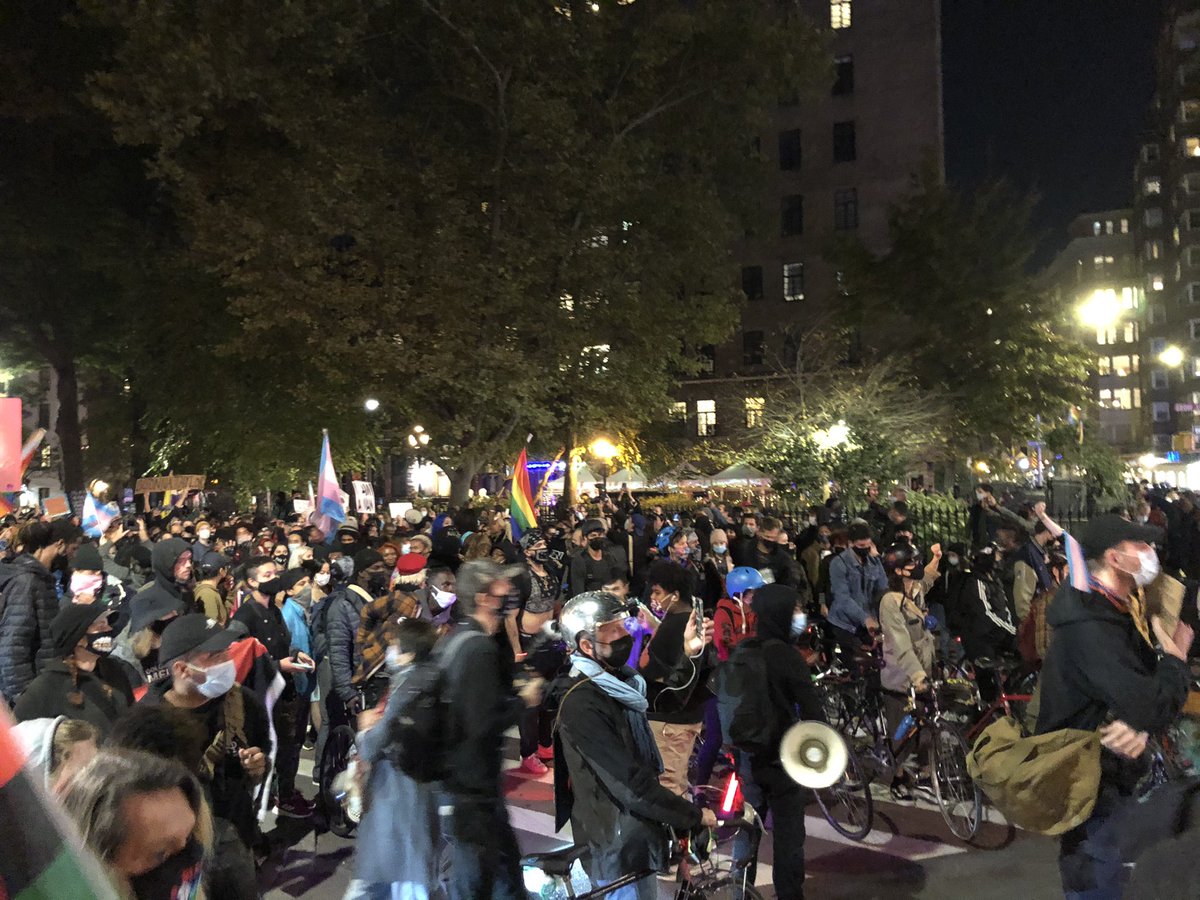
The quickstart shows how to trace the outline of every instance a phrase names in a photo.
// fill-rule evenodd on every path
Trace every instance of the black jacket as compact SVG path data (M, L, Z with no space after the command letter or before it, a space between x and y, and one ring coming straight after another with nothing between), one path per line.
M1037 725L1038 734L1065 728L1095 730L1111 715L1138 730L1158 734L1174 721L1187 697L1190 674L1186 664L1170 655L1158 655L1139 633L1129 613L1118 609L1104 594L1080 592L1064 582L1047 609L1047 623L1054 631L1042 668L1040 708ZM1107 750L1103 755L1102 773L1111 780L1119 777L1119 768Z
M813 684L809 667L794 645L791 628L796 599L795 593L770 586L757 590L751 604L757 619L757 629L754 641L761 641L761 650L766 667L771 705L776 711L775 721L782 727L777 740L771 742L775 752L755 757L756 764L778 762L778 744L787 728L797 720L797 710L800 720L826 721L821 701Z
M153 545L152 556L153 581L146 584L136 595L139 605L149 605L154 602L161 602L164 606L173 605L181 614L192 609L192 592L176 582L174 576L174 567L180 556L185 552L191 552L191 547L180 538L167 538Z
M445 660L447 717L451 748L446 759L447 777L443 786L458 800L499 800L503 740L505 731L517 724L525 704L513 691L514 656L507 639L500 640L501 635L488 636L472 618L458 623L442 641L443 652L456 633L462 630L473 632L473 636L461 639L453 649L451 658Z
M964 652L969 658L994 657L1016 652L1016 628L1009 606L1008 598L998 573L989 580L972 573L966 575L961 583L954 601L947 609L948 624L953 632L962 638Z
M0 565L0 674L0 692L12 704L35 678L36 671L55 657L50 636L50 623L58 613L59 605L53 575L32 555L23 552L9 563Z
M556 830L570 821L575 842L591 847L595 877L611 880L630 873L661 868L666 863L670 837L668 828L684 830L700 825L700 809L660 785L657 771L640 759L625 708L592 682L582 683L583 676L565 677L552 685L547 707L558 709L555 748ZM632 670L622 669L625 680L632 676Z
M603 548L600 561L593 559L587 548L580 549L571 556L569 566L568 591L570 598L585 592L598 590L618 577L628 577L625 563L620 557L620 550L607 543Z
M61 716L86 721L96 726L102 737L107 735L113 722L135 701L128 680L117 659L100 658L93 673L79 671L77 688L72 682L70 670L63 660L53 660L47 663L19 699L13 711L17 721ZM71 703L67 696L77 690L82 697L82 706Z
M793 587L801 593L803 602L807 605L811 596L811 590L807 577L797 559L783 545L776 545L766 554L758 547L757 538L751 543L743 543L744 537L735 546L741 545L739 552L734 555L735 564L761 570L767 569L771 571L775 583Z

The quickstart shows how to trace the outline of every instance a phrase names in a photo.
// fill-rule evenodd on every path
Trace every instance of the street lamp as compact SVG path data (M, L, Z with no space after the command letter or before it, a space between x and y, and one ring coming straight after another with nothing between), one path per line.
M1111 290L1097 290L1078 307L1077 314L1080 321L1084 326L1097 329L1110 327L1117 322L1121 314L1121 304L1117 297L1116 292Z
M407 442L411 448L418 449L428 445L429 441L429 436L421 425L415 425L410 433L407 437Z
M1170 368L1177 368L1181 366L1184 360L1184 353L1182 349L1174 344L1165 348L1158 358L1161 363Z
M603 461L604 465L602 479L602 493L607 496L607 480L611 460L619 456L619 450L609 439L603 437L595 439L590 446L590 451L593 456Z
M380 400L373 398L368 398L364 403L364 409L369 413L376 412L380 407Z

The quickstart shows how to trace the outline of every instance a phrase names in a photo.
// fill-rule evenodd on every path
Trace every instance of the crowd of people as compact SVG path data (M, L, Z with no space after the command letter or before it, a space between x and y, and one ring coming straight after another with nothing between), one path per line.
M579 507L558 506L539 529L516 533L502 508L348 518L331 535L295 516L214 516L198 511L118 518L94 541L70 520L7 522L0 533L0 687L43 778L127 896L150 900L196 896L257 898L256 869L273 850L259 827L265 812L305 820L320 814L296 781L305 747L320 761L330 730L348 724L357 730L365 807L348 898L435 897L442 878L450 898L525 897L518 850L501 789L505 733L517 729L522 774L554 775L557 821L589 848L589 874L599 885L636 872L654 873L611 896L655 898L657 877L673 877L670 833L716 824L714 813L696 800L720 766L740 771L747 800L773 820L775 892L783 900L804 897L804 790L785 774L777 745L796 719L824 719L809 666L840 666L853 676L878 655L888 720L898 724L911 689L927 690L936 661L1021 655L1030 666L1044 665L1043 727L1104 727L1106 750L1132 763L1151 734L1178 714L1190 634L1136 621L1135 591L1157 569L1156 542L1168 567L1189 573L1200 515L1195 499L1141 489L1122 513L1098 517L1082 540L1106 624L1086 591L1067 594L1064 534L1041 501L1021 506L982 483L976 490L967 539L919 548L902 487L885 504L873 488L856 518L835 497L797 523L752 508L702 500L687 510L644 509L628 491ZM720 672L747 657L761 661L767 738L732 755ZM1067 891L1091 887L1106 863L1086 822L1064 842L1063 879ZM414 702L436 699L438 742L418 753ZM890 788L898 802L911 800L919 781L910 765L900 767ZM1085 660L1088 640L1115 643L1103 667ZM1125 787L1119 779L1105 785L1095 824Z

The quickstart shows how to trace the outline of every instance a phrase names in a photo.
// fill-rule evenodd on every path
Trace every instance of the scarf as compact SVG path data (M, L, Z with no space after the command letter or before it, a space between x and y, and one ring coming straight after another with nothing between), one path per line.
M629 725L642 761L654 768L657 775L663 772L663 763L646 716L648 705L645 680L640 674L634 673L629 681L622 680L592 659L577 653L571 656L572 667L570 676L584 675L605 693L624 707Z

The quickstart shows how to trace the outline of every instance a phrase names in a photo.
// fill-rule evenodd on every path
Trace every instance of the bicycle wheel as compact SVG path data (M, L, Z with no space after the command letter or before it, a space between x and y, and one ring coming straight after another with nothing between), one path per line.
M752 886L748 885L743 886L740 876L731 875L712 882L707 882L702 885L685 884L681 886L675 895L676 900L763 900L763 895Z
M847 768L841 779L829 788L814 791L824 817L837 832L853 840L862 840L870 832L873 822L873 800L868 779L864 777L857 753L851 750L849 754Z
M354 729L348 725L341 725L331 730L327 738L319 768L319 800L330 830L339 837L349 837L357 825L347 814L342 802L343 794L335 784L336 777L344 772L356 751Z
M963 840L970 841L977 833L981 818L982 802L980 791L974 784L967 770L967 749L962 739L956 731L943 727L936 730L931 751L932 758L932 779L935 796L945 821L953 834Z

